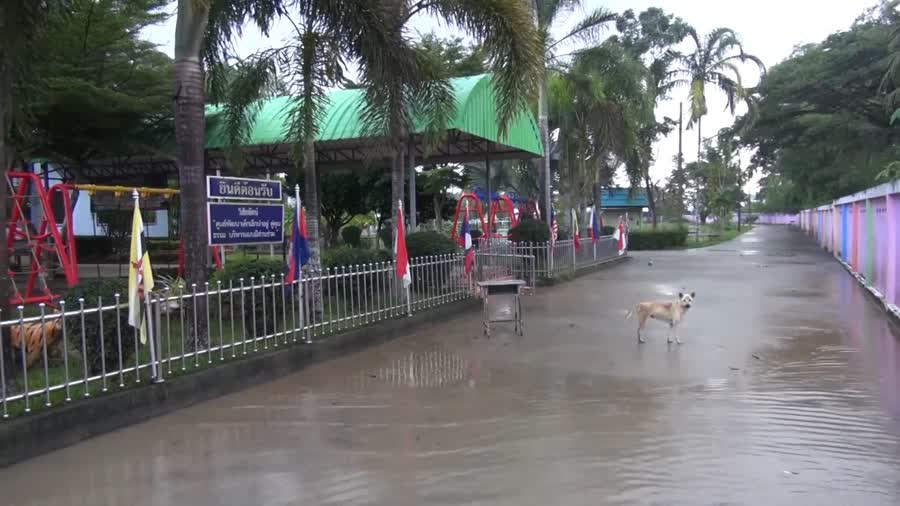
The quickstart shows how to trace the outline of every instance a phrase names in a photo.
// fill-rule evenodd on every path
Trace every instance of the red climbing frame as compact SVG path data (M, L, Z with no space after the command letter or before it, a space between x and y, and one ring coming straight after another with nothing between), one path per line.
M482 233L487 234L488 229L481 202L477 195L470 193L463 193L459 198L454 218L453 226L451 232L451 239L455 241L458 237L459 231L459 222L461 213L465 210L465 206L464 202L473 201L474 203L474 209L470 208L470 210L474 211L478 216L482 226Z
M496 214L505 212L509 214L510 218L510 229L515 228L518 224L518 217L515 212L515 207L513 202L506 194L499 196L499 200L492 202L491 209L491 214L489 220L489 228L493 231L496 220ZM496 238L500 236L495 234Z
M16 279L26 273L9 270L9 275L15 287L9 302L15 305L53 302L60 297L51 291L47 285L45 264L51 255L55 256L64 274L69 287L75 286L78 282L77 254L73 226L72 214L71 187L65 184L58 184L46 190L37 174L11 171L8 174L12 199L11 214L7 224L7 246L11 259L16 253L16 244L24 244L30 256L30 268L27 272L27 280L24 295L21 290L21 283L17 283ZM64 237L55 218L52 205L52 196L60 192L64 208ZM36 200L41 209L42 219L32 231L29 216L24 215L30 200Z

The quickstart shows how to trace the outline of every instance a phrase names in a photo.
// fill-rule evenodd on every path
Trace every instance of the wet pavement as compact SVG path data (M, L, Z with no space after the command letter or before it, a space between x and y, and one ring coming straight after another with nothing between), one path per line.
M774 227L759 227L735 241L703 250L636 254L634 261L538 292L525 301L526 330L524 338L499 325L490 340L480 337L480 313L473 312L438 325L431 334L420 333L310 368L281 380L205 403L1 470L0 495L6 505L142 505L437 504L541 505L614 504L704 505L723 504L900 505L900 340L883 315L839 265L796 232ZM681 289L698 293L680 333L684 346L666 344L664 325L651 325L647 344L637 345L634 322L623 319L629 306L643 299L673 296Z

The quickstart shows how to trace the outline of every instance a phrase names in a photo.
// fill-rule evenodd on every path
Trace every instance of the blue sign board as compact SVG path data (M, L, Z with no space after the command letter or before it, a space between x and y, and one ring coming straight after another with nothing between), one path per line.
M279 243L283 242L284 236L284 206L279 204L233 203L218 203L210 202L208 205L209 245L253 245Z
M282 189L280 181L214 176L207 176L207 196L212 199L235 200L282 201Z

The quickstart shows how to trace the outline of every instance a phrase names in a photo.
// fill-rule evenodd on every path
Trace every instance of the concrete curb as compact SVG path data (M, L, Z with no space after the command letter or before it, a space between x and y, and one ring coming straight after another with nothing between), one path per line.
M893 323L900 326L900 308L886 301L883 294L875 287L868 283L865 277L861 274L854 271L851 265L839 257L832 255L857 282L861 286L865 289L868 295L882 308Z
M474 298L448 304L405 318L398 318L333 336L309 345L299 344L170 379L158 384L151 384L76 402L9 421L0 423L0 468L43 454L75 444L87 439L153 418L173 411L270 381L301 370L308 366L359 351L371 346L389 341L457 315L480 307L480 301Z

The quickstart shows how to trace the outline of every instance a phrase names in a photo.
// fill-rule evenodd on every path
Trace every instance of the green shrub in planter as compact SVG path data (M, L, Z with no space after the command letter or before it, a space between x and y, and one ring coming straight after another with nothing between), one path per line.
M628 250L658 250L676 248L685 246L688 233L687 229L682 228L671 230L643 231L633 231L628 234Z
M355 248L359 248L361 244L361 238L362 230L360 227L353 225L347 225L341 229L341 236L344 244Z
M379 250L363 249L346 246L334 248L325 251L322 256L322 264L323 268L332 268L345 266L358 265L390 261L393 258L391 252L384 250Z
M540 243L549 241L550 237L550 232L546 223L534 219L529 218L521 220L518 225L509 231L509 239L514 242L536 242Z
M323 253L322 262L323 268L332 269L332 272L351 272L355 269L363 270L368 268L370 264L377 264L383 262L390 262L392 258L392 253L386 250L376 250L356 248L344 246L327 250ZM323 292L327 295L337 296L357 287L364 287L368 290L375 285L377 274L361 274L346 278L341 278L340 284L334 280L323 283Z
M240 257L226 262L224 269L215 273L210 281L210 291L217 289L217 282L221 281L222 289L228 288L230 281L233 287L238 288L243 277L245 290L243 297L244 306L241 306L241 294L236 292L234 296L234 304L243 310L248 317L245 318L245 329L248 336L253 336L255 320L257 337L262 336L264 328L267 333L272 333L280 314L273 311L275 299L281 304L282 300L281 290L276 286L274 300L272 286L261 287L265 285L270 285L274 274L276 283L280 284L281 276L286 270L285 262L278 258L264 257L258 258ZM217 295L210 295L210 312L217 311ZM223 304L227 304L229 296L222 294ZM192 287L188 286L185 293L192 294ZM291 291L286 291L286 296L289 304ZM251 277L254 278L252 284L255 288L251 290ZM198 286L197 291L202 292L202 288ZM249 317L252 311L253 317Z
M432 261L422 257L430 257L454 254L460 250L459 245L448 237L435 231L422 231L408 234L406 239L408 252L412 266L411 272L415 291L423 292L433 287L441 287L446 285L449 272L446 268L436 268L432 265L420 265L424 262Z
M406 239L407 251L410 259L425 256L445 255L454 253L458 251L459 247L457 243L444 235L434 231L423 231L407 234Z
M67 341L75 346L82 354L92 375L102 373L104 363L107 372L119 369L119 352L118 335L121 330L121 360L126 365L135 352L134 331L128 324L128 309L123 307L119 309L118 326L115 309L102 312L102 335L100 331L100 317L97 313L85 314L83 326L80 315L66 317ZM115 294L120 294L120 303L128 303L128 287L127 280L115 279L93 279L83 281L68 292L64 299L67 312L80 310L79 298L83 298L85 310L96 309L99 301L105 306L115 305ZM82 342L82 330L85 334Z

